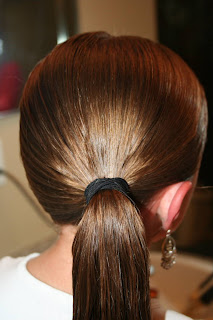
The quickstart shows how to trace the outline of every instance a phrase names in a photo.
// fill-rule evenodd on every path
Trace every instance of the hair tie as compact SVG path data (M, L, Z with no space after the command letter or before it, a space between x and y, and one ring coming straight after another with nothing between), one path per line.
M87 205L88 204L93 196L98 192L101 190L116 190L124 194L133 204L136 208L136 205L132 198L130 193L130 189L128 184L125 179L119 178L99 178L101 179L97 179L90 183L86 188L84 193L85 195Z

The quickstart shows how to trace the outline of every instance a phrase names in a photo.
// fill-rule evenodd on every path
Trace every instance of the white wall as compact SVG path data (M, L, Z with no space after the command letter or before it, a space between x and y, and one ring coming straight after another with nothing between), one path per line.
M106 31L115 34L133 34L156 39L155 0L78 0L78 7L79 32L93 31L98 30ZM55 232L43 222L26 200L10 181L7 181L5 185L0 187L0 256L9 255L16 255L36 247L41 243L55 236ZM5 159L5 165L6 169L15 175L28 189L30 193L23 168L19 156L19 144L18 140L19 120L19 114L17 113L0 120L0 139L3 144L3 151Z

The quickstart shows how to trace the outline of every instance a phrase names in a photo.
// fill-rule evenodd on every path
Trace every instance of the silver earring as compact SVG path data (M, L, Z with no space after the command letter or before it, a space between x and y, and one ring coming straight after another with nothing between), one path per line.
M174 239L171 235L171 230L168 230L166 236L166 237L162 245L162 253L161 266L165 269L167 270L171 268L176 262L175 257L176 259L176 244Z

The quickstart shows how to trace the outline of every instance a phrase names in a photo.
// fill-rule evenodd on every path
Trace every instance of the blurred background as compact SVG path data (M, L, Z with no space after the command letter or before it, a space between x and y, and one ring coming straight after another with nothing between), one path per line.
M45 215L41 215L42 210L30 190L25 175L19 156L19 144L18 140L19 120L18 102L24 84L31 69L41 59L58 43L65 41L68 37L76 33L99 30L106 31L115 35L123 34L132 35L137 35L161 42L180 54L196 73L205 89L209 105L209 132L207 146L202 164L199 180L199 186L209 186L213 185L212 118L212 87L213 45L212 22L213 14L211 1L203 0L190 0L186 1L176 0L130 0L44 0L0 0L0 168L7 171L9 175L0 174L0 257L7 255L15 256L25 254L33 250L40 251L53 241L57 234L57 230L44 219ZM188 213L182 226L176 231L175 236L179 250L213 258L213 190L209 188L197 188ZM158 249L159 245L153 248Z

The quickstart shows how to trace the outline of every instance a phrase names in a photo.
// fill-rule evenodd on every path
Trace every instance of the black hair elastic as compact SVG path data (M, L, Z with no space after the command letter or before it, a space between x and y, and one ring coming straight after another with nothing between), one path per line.
M130 189L128 184L125 179L119 178L99 178L101 179L97 179L90 183L85 190L84 195L85 193L86 203L88 204L93 196L98 192L101 190L116 190L124 194L133 204L136 208L136 205L132 198L130 193Z

